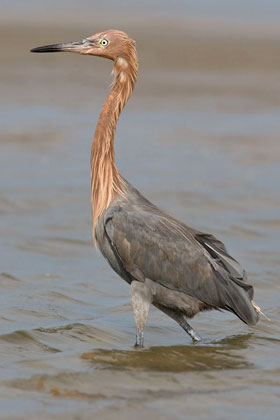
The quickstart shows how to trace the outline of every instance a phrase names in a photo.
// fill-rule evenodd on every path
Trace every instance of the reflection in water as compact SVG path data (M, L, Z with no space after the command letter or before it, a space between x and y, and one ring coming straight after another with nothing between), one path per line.
M88 360L100 367L123 369L135 369L164 372L179 372L202 371L228 369L238 369L251 367L251 364L240 355L231 353L231 350L246 348L252 334L242 336L238 336L222 340L214 345L200 345L180 346L158 347L153 347L128 351L126 350L117 350L97 349L82 355L82 360Z
M35 375L27 379L15 379L8 383L12 388L47 393L60 398L68 398L76 400L106 399L113 396L117 397L123 394L124 388L128 398L137 396L147 400L151 400L158 395L158 388L161 388L161 399L166 391L175 399L186 392L178 385L181 380L179 374L190 375L195 372L207 375L213 375L219 372L227 372L233 370L241 375L241 370L247 370L253 368L253 364L249 362L235 350L245 350L249 346L252 333L228 338L218 341L211 345L201 345L156 347L128 350L120 350L96 349L91 352L83 353L81 357L82 364L87 369L80 369L80 372L69 372L65 371L58 374ZM206 384L201 384L199 391L186 381L186 385L191 393L213 392L204 388ZM213 380L217 393L225 390L218 381ZM34 365L33 361L23 364L30 367ZM110 377L115 379L108 383Z

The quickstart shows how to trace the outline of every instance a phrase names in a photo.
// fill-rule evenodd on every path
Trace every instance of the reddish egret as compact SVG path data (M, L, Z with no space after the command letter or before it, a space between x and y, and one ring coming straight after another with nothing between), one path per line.
M43 46L30 50L33 52L44 53L65 51L108 58L114 62L114 84L101 112L97 125L91 151L91 190L93 229L93 235L96 245L114 270L131 286L131 300L136 323L136 346L143 346L144 338L144 329L151 303L173 319L197 342L200 338L187 321L199 312L214 309L230 311L248 325L256 325L260 310L253 300L253 286L247 283L246 274L237 261L229 255L223 243L210 234L201 232L186 225L158 208L148 200L119 174L116 166L114 152L114 135L119 115L131 94L137 78L138 64L135 42L123 32L115 30L109 30L86 38L81 41Z

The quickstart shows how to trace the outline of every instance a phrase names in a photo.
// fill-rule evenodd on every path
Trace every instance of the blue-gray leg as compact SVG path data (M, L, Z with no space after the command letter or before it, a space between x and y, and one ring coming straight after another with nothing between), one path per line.
M201 338L186 320L186 316L184 315L180 312L175 310L171 310L171 309L160 305L156 305L157 307L177 322L184 330L184 331L188 333L193 340L197 342L201 340Z
M186 320L182 317L179 322L179 324L190 336L194 341L201 341L201 337L200 337Z
M136 336L136 340L135 347L143 347L144 343L144 329L146 322L148 318L149 309L152 299L152 293L148 284L144 282L133 281L131 285L131 298L132 308L134 313L137 331Z
M139 331L137 330L136 334L136 338L135 347L143 347L144 345L144 333L143 331Z

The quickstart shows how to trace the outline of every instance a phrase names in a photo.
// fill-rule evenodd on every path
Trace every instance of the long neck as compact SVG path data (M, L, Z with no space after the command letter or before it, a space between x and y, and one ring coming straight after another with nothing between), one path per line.
M91 151L91 196L92 208L93 230L93 236L95 240L95 229L98 218L109 205L116 194L125 195L125 189L123 180L118 171L116 165L114 151L114 135L119 115L130 96L136 82L138 66L136 52L129 60L119 57L115 62L113 71L115 75L115 79L113 87L102 109L97 125Z

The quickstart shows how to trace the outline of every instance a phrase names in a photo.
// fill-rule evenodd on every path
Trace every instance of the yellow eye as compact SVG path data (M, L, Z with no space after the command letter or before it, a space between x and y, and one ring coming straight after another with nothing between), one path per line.
M106 46L110 43L109 42L107 39L103 38L100 43L101 45L105 47Z

